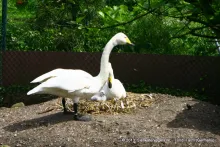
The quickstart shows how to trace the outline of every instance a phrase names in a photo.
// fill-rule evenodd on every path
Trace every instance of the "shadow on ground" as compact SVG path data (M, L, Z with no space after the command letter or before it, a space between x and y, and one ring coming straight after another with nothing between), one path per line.
M206 131L211 132L215 134L220 135L220 107L218 106L214 106L210 107L210 104L205 102L200 102L195 104L187 107L189 108L184 110L178 114L177 115L174 120L168 123L167 126L169 128L183 128L196 129L200 131Z
M37 104L48 101L54 99L58 98L56 97L58 96L46 95L32 95L28 96L27 94L23 92L24 93L16 93L8 94L4 96L3 103L2 105L5 107L10 107L14 104L19 102L23 102L26 106L28 105Z
M8 126L4 127L4 130L12 132L19 131L20 131L36 128L44 126L47 126L56 124L69 121L73 121L74 120L73 115L63 115L63 112L59 112L54 114L44 116L42 117L29 120L27 120L15 123Z

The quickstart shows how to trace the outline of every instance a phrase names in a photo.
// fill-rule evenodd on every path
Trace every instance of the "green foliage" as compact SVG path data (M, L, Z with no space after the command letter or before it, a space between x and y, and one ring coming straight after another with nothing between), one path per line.
M124 22L125 21L127 21L131 19L132 18L129 14L129 12L128 7L124 5L119 5L121 6L115 6L111 7L107 6L101 11L98 11L98 13L101 17L103 19L104 25L113 25ZM126 29L122 26L118 27L123 30L124 29Z
M159 0L121 0L117 1L103 0L82 1L69 0L65 1L41 0L30 0L22 6L16 5L15 1L9 0L8 5L7 45L7 50L20 50L55 51L100 52L111 36L118 32L125 32L136 45L134 48L126 47L120 47L114 51L123 52L149 53L160 54L173 54L196 55L209 55L213 56L218 54L216 45L214 41L215 38L220 38L219 17L220 19L219 1L196 1L182 0L178 1L174 0L169 1Z
M145 53L170 54L177 54L200 55L217 55L217 49L213 39L206 37L206 35L212 35L212 32L202 24L198 22L188 21L183 19L180 15L185 12L185 14L188 10L194 8L189 4L182 1L179 4L174 1L165 4L164 1L152 1L144 2L140 1L137 5L133 7L133 11L129 12L128 13L128 9L123 9L127 6L115 6L112 8L105 8L99 13L104 20L105 26L114 26L114 25L122 30L126 30L129 28L128 34L133 38L136 45L134 52ZM202 37L192 32L192 29L196 29L197 33L202 30ZM149 13L148 12L153 10L153 8L155 9L153 12ZM118 17L123 18L121 22ZM116 14L124 14L122 15L114 15ZM178 11L181 10L181 13Z
M153 15L148 15L150 16L144 17L142 18L137 21L131 25L130 33L133 38L136 45L135 47L135 51L141 53L152 53L169 54L173 54L175 50L172 47L170 44L170 33L167 26L163 25L162 19ZM134 36L133 33L133 32L135 32ZM138 29L141 28L143 29Z

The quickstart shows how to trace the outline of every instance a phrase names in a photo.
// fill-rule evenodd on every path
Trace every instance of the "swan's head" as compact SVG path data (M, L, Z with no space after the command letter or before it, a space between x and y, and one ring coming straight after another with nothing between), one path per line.
M120 32L121 33L117 33L113 38L114 44L117 45L122 45L127 44L134 45L124 33Z

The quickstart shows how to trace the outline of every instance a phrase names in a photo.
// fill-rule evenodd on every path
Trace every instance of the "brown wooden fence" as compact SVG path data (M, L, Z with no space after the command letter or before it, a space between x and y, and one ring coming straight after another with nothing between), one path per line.
M184 56L163 55L141 54L124 54L112 53L110 58L114 71L115 77L119 79L124 83L133 84L143 81L148 84L158 86L179 88L186 90L198 89L198 91L217 96L220 94L220 90L219 86L220 82L220 57L206 57ZM98 74L99 70L101 53L86 53L52 52L33 52L11 51L7 51L2 53L2 82L3 86L18 85L28 85L33 79L42 74L56 68L61 68L82 69L94 75Z

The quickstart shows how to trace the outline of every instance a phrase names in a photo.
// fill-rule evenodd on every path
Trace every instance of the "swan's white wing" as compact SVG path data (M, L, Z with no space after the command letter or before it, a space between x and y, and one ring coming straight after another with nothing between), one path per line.
M114 79L113 81L112 88L109 88L107 83L106 85L105 85L102 90L104 90L105 93L108 100L109 99L115 98L117 99L124 98L126 97L126 93L125 89L123 85L118 79Z
M92 81L91 78L86 77L64 76L60 76L52 78L51 78L44 82L39 85L33 89L28 92L27 95L35 94L40 93L42 93L47 94L48 89L50 92L52 88L53 89L54 89L53 91L59 90L60 91L65 92L63 93L73 92L77 90L87 89L90 88L91 85L93 85L91 81ZM48 94L52 94L50 93L52 92L48 93ZM60 94L59 96L61 96Z
M30 82L33 83L40 83L44 82L49 79L53 77L62 76L69 75L81 77L93 77L90 74L82 70L78 70L77 68L77 70L69 69L64 69L58 68L60 69L56 69L42 75L38 77L32 81Z
M51 88L57 88L65 90L69 92L74 92L76 90L80 90L85 88L89 88L91 85L91 79L86 77L70 76L60 76L58 77L52 78L45 82L44 87Z
M114 83L115 85L114 89L113 89L116 94L116 96L120 99L121 98L125 98L126 96L126 91L123 85L118 79L114 79Z

